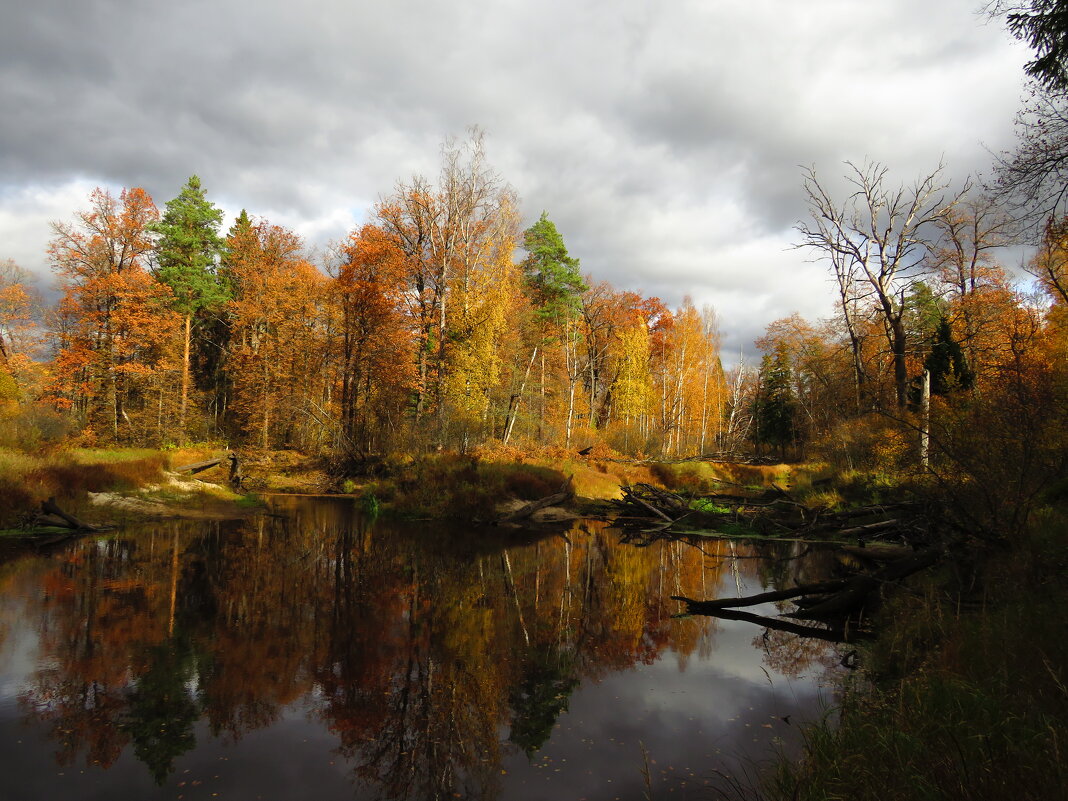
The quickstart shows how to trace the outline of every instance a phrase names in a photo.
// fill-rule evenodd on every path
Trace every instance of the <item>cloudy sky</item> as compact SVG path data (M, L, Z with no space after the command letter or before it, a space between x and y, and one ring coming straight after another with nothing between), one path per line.
M842 174L844 160L886 163L895 182L909 183L944 160L955 179L989 170L991 154L1013 146L1012 120L1022 93L1025 50L979 11L983 0L732 0L587 0L493 1L233 0L39 0L6 4L0 38L0 255L46 276L49 220L70 220L93 187L145 186L161 207L196 172L214 201L232 215L241 208L301 232L309 246L321 248L364 220L373 201L413 174L437 175L442 140L476 123L486 131L489 161L520 196L526 224L546 210L592 277L678 303L686 294L720 313L727 352L748 349L769 321L796 311L814 319L832 312L826 268L793 248L795 224L806 215L799 168L811 165L828 178Z

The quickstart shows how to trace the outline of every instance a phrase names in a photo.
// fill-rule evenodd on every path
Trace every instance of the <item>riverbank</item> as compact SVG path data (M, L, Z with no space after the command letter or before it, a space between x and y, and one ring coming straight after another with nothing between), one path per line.
M92 525L116 525L127 521L156 517L199 517L238 516L254 504L255 499L235 492L225 485L225 473L203 480L176 475L174 467L203 458L212 451L206 448L177 449L166 451L147 449L78 449L58 450L49 454L33 455L6 449L0 450L0 532L7 534L25 534L32 530L32 521L44 501L51 498L63 510Z
M540 519L557 520L570 515L608 512L607 501L619 497L621 486L644 483L671 490L702 493L729 485L753 492L794 481L811 485L811 475L783 465L762 466L701 462L662 463L628 460L606 449L581 455L559 448L545 448L533 453L502 447L480 449L470 454L399 455L351 465L287 450L240 455L245 480L239 493L229 489L226 463L191 476L174 474L177 467L219 456L225 449L209 445L162 451L147 449L65 449L41 456L0 449L0 530L18 529L50 497L67 510L95 521L107 516L123 518L225 514L248 508L254 494L337 494L354 496L374 512L414 518L489 522L523 504L553 494L570 481L573 498L563 507L541 514Z
M878 799L901 801L938 798L987 801L1061 798L1068 784L1068 770L1062 752L1068 743L1068 639L1065 635L1068 516L1063 506L1043 508L1027 531L1006 548L976 552L974 564L953 563L912 583L909 592L896 594L879 612L874 626L878 638L858 649L861 668L847 684L839 716L807 729L805 755L801 762L783 761L763 796L770 799Z

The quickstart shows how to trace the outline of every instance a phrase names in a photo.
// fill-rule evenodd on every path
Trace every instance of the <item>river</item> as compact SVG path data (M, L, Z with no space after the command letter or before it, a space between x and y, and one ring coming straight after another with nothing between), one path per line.
M778 752L797 753L800 722L817 717L834 703L832 677L842 656L834 645L735 621L680 616L675 594L699 598L746 594L824 578L833 559L826 553L804 553L800 544L748 546L710 538L627 546L606 522L587 520L554 531L486 530L365 519L350 499L275 497L269 512L241 520L163 521L87 538L46 553L11 552L0 565L0 794L12 800L219 799L566 799L707 798L749 787L765 761Z

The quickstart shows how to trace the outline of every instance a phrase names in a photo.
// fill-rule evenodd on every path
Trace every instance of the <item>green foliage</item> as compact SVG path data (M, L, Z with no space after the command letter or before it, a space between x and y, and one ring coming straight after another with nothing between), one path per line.
M705 498L694 498L689 503L689 507L697 511L709 514L723 515L730 514L732 510L728 507L723 506L716 504L713 500Z
M522 680L511 692L510 700L513 716L509 740L522 749L529 759L548 741L559 715L568 709L570 695L580 683L571 658L552 652L534 654L534 658L526 665Z
M159 221L150 225L149 229L159 236L156 246L156 277L171 288L174 294L176 310L186 315L194 315L202 309L221 306L228 298L228 292L219 279L215 268L223 243L218 230L224 214L206 198L198 177L193 175L177 197L167 202L165 211Z
M931 375L931 393L937 395L945 395L956 389L967 390L971 388L974 382L974 374L970 369L960 344L954 340L949 320L942 316L938 324L931 352L925 361L925 369L929 370Z
M538 221L524 232L523 247L529 252L522 265L531 292L536 315L544 321L561 321L577 314L581 295L587 288L579 272L579 260L569 256L562 237L544 211Z
M929 347L934 340L940 322L945 318L947 303L935 293L925 281L917 281L905 297L903 317L911 346Z
M1035 51L1035 58L1025 65L1025 72L1048 90L1058 92L1068 89L1068 5L1062 0L1028 0L1030 2L997 4L998 9L1007 6L1011 9L1007 16L1007 24L1010 31L1016 38L1024 42Z
M360 502L363 509L366 514L373 518L378 516L381 508L380 501L373 491L366 491L361 497Z
M779 343L772 352L763 357L759 374L759 385L753 403L753 410L755 426L755 439L758 443L778 447L784 453L787 446L794 441L796 431L794 420L797 408L793 387L789 355L784 345Z
M123 731L130 736L135 754L149 769L158 785L162 786L174 767L174 759L195 747L194 725L201 714L189 690L189 683L193 676L193 656L187 644L171 641L147 649L148 670L138 678L129 700L129 715L122 725Z

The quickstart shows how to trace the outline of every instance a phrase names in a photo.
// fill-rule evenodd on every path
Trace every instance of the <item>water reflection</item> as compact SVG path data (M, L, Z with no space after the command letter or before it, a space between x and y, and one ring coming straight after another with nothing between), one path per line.
M140 785L139 797L175 797L209 787L209 772L235 798L257 798L266 775L276 776L265 798L292 797L278 786L284 768L319 798L444 798L631 797L642 794L639 745L653 754L655 781L679 787L710 782L723 754L759 753L784 732L772 722L813 702L815 682L774 684L771 676L796 678L837 660L829 645L710 618L675 619L681 605L669 596L706 597L823 578L828 567L820 557L764 560L755 551L723 542L662 542L646 547L621 546L618 533L592 521L534 541L524 533L450 531L437 526L369 525L343 500L277 499L277 513L245 521L171 522L101 540L87 540L47 558L25 556L0 567L0 612L4 621L3 687L16 687L17 710L5 708L1 737L15 737L14 717L30 732L6 758L39 758L46 741L57 766L27 779L20 798L90 798L84 783L67 785L69 770L91 768L102 795Z

